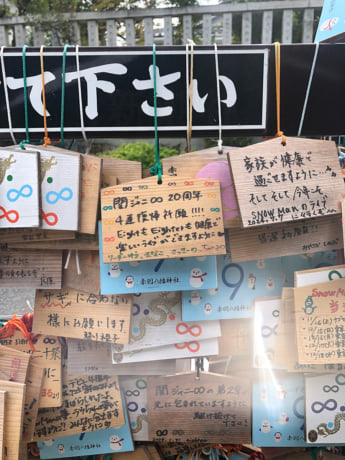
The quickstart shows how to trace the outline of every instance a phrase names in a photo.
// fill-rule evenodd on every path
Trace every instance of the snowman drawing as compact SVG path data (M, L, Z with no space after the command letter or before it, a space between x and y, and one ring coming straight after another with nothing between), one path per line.
M191 277L189 281L190 285L195 288L199 288L203 285L204 281L204 277L208 274L206 273L202 273L202 270L198 268L193 268L191 271Z
M119 436L115 435L111 435L113 436L110 436L110 448L115 451L121 450L122 446L121 442L124 441L124 438L121 438L120 440Z
M191 297L190 302L192 305L198 305L200 302L202 298L199 294L199 291L195 290L194 289L191 293Z
M127 288L133 288L134 286L134 277L130 275L128 275L125 280L125 284Z
M253 290L255 289L256 278L251 272L248 278L248 287Z
M109 270L108 275L115 278L119 277L122 271L123 271L120 267L119 263L113 263L111 264L110 265L110 272Z

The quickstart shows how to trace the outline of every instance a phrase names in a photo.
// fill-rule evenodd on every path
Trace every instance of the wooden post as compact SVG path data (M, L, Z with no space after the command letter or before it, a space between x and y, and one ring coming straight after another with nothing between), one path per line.
M153 44L153 18L151 17L146 17L148 18L144 18L144 41L146 46L152 46Z
M293 20L293 10L284 10L283 12L282 25L282 43L292 43Z
M188 40L193 38L192 31L192 16L190 15L186 15L184 16L183 17L183 44L186 44Z
M204 13L202 23L203 21L203 45L210 45L212 42L212 15L208 14L205 14Z
M132 19L127 19L125 20L126 34L126 45L129 46L134 46L135 44L135 35L134 20Z
M171 16L165 16L164 19L164 45L166 46L170 46L173 44L172 35L172 20Z
M271 44L272 42L272 36L273 16L273 11L264 11L263 13L262 22L262 26L261 43L266 44Z
M106 38L106 45L109 46L116 46L117 44L117 26L115 20L111 19L106 21L106 29L107 33Z
M241 43L244 44L251 44L252 42L252 13L250 12L244 12L242 16L242 26Z
M96 21L94 20L87 22L88 40L88 46L99 46L98 27L98 25Z
M303 29L302 42L305 43L312 43L313 41L313 27L314 13L314 9L312 8L308 8L304 10L303 21Z
M232 42L232 13L227 13L223 14L223 37L222 44L225 45L230 45Z

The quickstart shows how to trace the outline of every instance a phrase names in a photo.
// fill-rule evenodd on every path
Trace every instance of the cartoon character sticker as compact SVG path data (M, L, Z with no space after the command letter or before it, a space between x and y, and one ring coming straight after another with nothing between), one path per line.
M191 297L190 302L192 305L198 305L200 302L202 298L197 290L193 290L191 293Z
M259 430L263 433L269 433L271 430L273 428L268 420L263 420L261 426L261 428Z
M114 278L116 278L120 276L122 271L124 271L120 268L120 264L118 263L111 263L110 266L110 272L108 272L108 275Z
M128 288L133 288L134 286L134 277L130 275L128 275L125 280L126 286Z
M121 442L124 441L124 438L119 439L121 438L120 437L116 435L112 435L111 437L110 435L110 448L115 451L121 450L122 446Z
M204 281L204 277L208 274L206 273L202 273L202 270L198 268L193 268L191 271L191 277L189 281L190 285L195 288L199 288L203 285Z
M248 278L248 288L252 289L254 290L255 288L256 278L251 272Z

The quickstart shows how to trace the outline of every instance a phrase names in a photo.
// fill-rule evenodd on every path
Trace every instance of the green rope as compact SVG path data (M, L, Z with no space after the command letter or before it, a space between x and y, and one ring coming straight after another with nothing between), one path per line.
M65 147L64 134L64 120L65 98L65 85L66 63L66 59L67 49L72 45L65 45L64 48L63 52L62 73L62 78L61 99L61 113L60 124L61 140L61 144L63 148Z
M156 162L154 166L150 168L150 173L154 175L158 175L158 184L162 184L162 166L160 162L159 142L158 137L158 132L157 109L157 92L156 69L156 46L157 45L153 44L153 79L154 101L154 115L155 137L155 158Z
M28 114L28 110L27 89L27 85L26 64L26 53L27 45L23 45L22 56L23 77L24 97L24 103L25 123L26 139L21 142L19 144L22 149L25 149L24 145L26 142L26 144L30 143L29 136Z

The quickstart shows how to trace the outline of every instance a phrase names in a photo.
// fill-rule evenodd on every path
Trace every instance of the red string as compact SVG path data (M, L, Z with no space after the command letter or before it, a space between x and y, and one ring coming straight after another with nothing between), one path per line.
M25 316L24 320L17 318L15 313L12 319L11 319L1 328L0 333L0 338L5 338L12 337L14 333L17 329L21 332L24 338L28 339L29 344L32 351L35 351L32 341L33 337L34 338L38 336L32 337L32 318L28 314L24 314L23 317ZM30 327L30 333L28 330L27 325ZM31 322L31 327L29 326Z
M265 460L265 457L263 453L261 452L254 452L254 454L253 452L249 458L249 460L259 459L260 460Z

